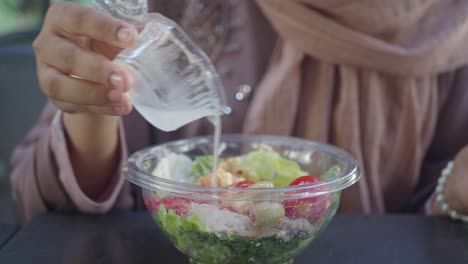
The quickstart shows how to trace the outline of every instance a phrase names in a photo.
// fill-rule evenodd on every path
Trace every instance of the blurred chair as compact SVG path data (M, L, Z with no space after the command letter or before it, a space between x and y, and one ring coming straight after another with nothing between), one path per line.
M31 44L38 34L40 30L40 25L36 25L34 28L26 29L9 33L5 35L0 35L0 46L9 45L13 45L24 44L26 45ZM38 7L41 15L41 21L38 23L41 24L44 17L50 4L50 0L38 0Z
M1 124L0 135L0 222L13 222L17 220L9 188L9 159L12 150L16 144L20 141L35 122L40 112L46 101L45 97L41 92L38 85L36 73L36 66L33 52L30 45L16 45L14 46L0 46L0 120Z
M19 31L0 36L0 46L25 45L30 45L34 40L38 34L39 33L39 29L29 29L27 30Z

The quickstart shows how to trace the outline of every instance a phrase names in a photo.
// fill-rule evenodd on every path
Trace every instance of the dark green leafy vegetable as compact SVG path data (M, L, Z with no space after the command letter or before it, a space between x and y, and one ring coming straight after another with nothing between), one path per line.
M185 218L178 215L172 210L167 211L165 207L161 205L159 209L153 213L153 217L165 235L175 246L179 250L187 255L196 263L204 264L213 263L239 264L250 263L286 263L290 261L298 254L309 245L316 234L311 233L296 237L288 241L285 241L275 237L271 237L256 239L234 235L217 234L208 231L206 226L202 223L198 217L192 216Z

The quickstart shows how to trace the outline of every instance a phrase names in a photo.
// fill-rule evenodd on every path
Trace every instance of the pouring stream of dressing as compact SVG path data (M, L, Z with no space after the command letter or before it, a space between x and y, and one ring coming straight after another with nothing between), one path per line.
M213 169L211 181L211 185L213 186L217 186L218 184L216 172L217 170L217 165L219 158L220 153L219 152L219 147L222 128L221 117L219 116L212 116L209 121L213 124L214 128L214 132L213 151Z

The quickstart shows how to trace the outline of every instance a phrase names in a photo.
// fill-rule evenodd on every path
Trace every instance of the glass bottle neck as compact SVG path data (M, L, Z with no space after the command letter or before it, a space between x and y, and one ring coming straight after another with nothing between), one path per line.
M95 6L100 10L108 13L114 17L128 22L133 24L138 21L138 17L148 13L148 5L147 0L94 0Z

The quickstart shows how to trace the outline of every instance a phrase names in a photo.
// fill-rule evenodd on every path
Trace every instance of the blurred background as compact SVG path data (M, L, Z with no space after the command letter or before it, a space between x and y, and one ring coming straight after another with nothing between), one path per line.
M27 31L33 31L39 27L43 18L43 16L49 5L55 2L61 2L61 0L0 0L0 35L2 38L9 34L15 33L19 33ZM75 2L83 4L90 4L92 0L68 0L68 2Z
M0 120L1 124L0 135L0 223L10 223L19 222L11 195L9 184L9 176L10 172L9 159L12 150L17 142L21 140L36 120L45 102L45 98L41 93L37 83L34 55L31 46L40 29L43 19L48 7L59 0L0 0ZM69 2L76 2L82 4L90 4L93 0L69 0Z

